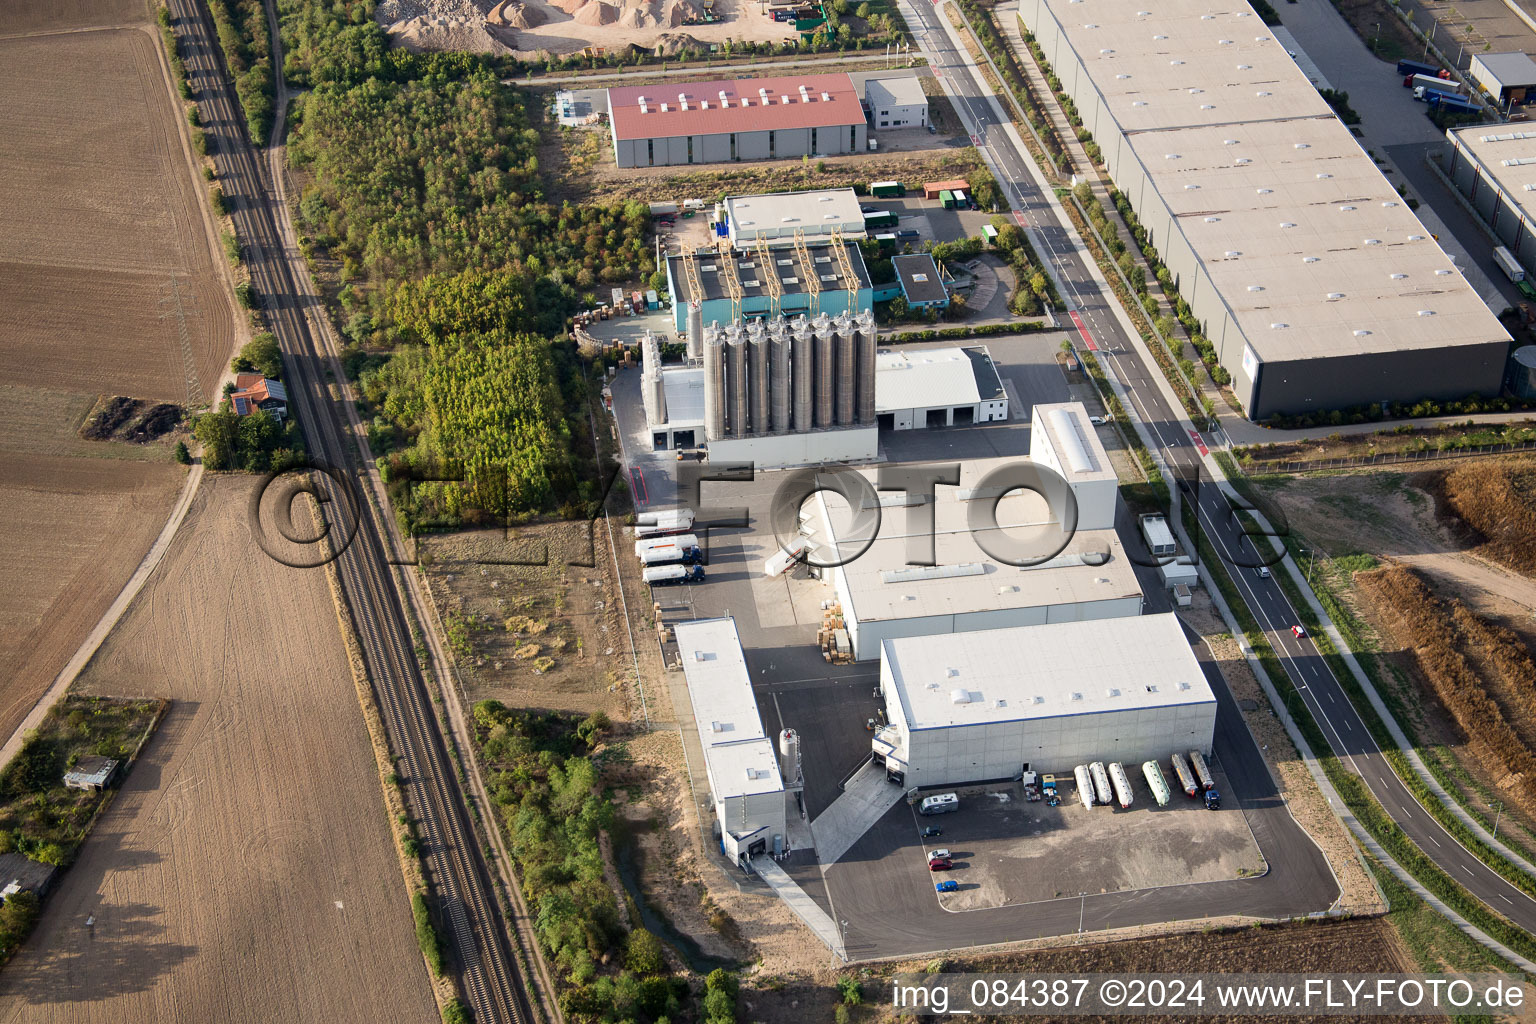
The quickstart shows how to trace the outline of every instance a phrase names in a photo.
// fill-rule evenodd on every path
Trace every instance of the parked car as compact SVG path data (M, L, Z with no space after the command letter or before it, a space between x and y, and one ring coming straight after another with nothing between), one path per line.
M936 134L936 126L929 124L927 128L929 134Z
M1259 578L1266 579L1271 578L1271 572L1267 566L1260 566L1255 569L1256 574Z
M1089 417L1091 424L1096 425L1107 425L1110 421L1110 417L1106 416L1098 416L1094 415Z
M935 884L936 892L941 893L950 893L958 890L958 882L954 880L946 880Z
M942 836L943 832L942 828L935 826L929 826L924 828L921 834L923 838L933 838Z
M951 859L951 852L946 848L932 850L928 855L930 860L947 860Z
M871 214L881 212L879 207L872 205L861 205L861 212L865 214Z
M952 869L952 860L935 858L929 861L929 870L932 872L947 871Z
M1305 638L1307 635L1305 628L1301 625L1298 624L1293 626L1291 631L1296 638Z

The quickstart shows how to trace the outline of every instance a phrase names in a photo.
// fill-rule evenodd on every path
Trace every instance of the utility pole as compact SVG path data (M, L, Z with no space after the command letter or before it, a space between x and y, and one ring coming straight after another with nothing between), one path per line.
M1381 27L1381 23L1376 23L1375 28L1375 35L1373 38L1372 51L1374 57L1377 53L1377 49Z
M1492 832L1492 838L1496 839L1497 835L1497 831L1502 811L1502 802L1499 802L1497 806L1496 817Z

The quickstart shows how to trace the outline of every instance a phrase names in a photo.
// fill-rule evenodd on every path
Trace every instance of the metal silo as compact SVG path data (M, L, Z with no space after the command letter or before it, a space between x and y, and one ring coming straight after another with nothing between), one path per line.
M1510 389L1515 397L1525 400L1536 400L1536 345L1527 345L1516 350L1511 356L1510 371Z
M874 425L876 421L877 400L876 381L877 330L872 312L864 311L856 317L858 373L855 402L857 423L862 426Z
M686 343L686 357L692 363L702 358L703 336L702 303L696 299L690 301L688 305Z
M704 334L702 343L705 385L704 390L704 413L705 437L709 442L725 437L724 423L725 417L725 374L723 341L718 322L714 322Z
M834 426L834 337L830 320L825 314L819 314L813 322L812 327L815 340L814 412L814 426L819 429Z
M855 361L856 341L852 319L846 312L838 315L833 324L836 358L836 423L840 426L853 425L856 421L854 398L855 394L856 368Z
M642 364L642 377L641 382L642 398L649 424L658 425L666 422L666 410L664 388L661 372L661 362L657 339L650 330L645 330L641 340Z
M790 430L790 416L792 395L790 366L791 346L790 337L783 319L772 321L768 330L770 350L770 385L769 394L770 416L770 429L777 434Z
M791 327L792 338L791 369L793 395L792 404L792 429L798 432L805 432L812 428L814 366L814 342L807 319L803 315L796 318Z
M728 399L727 408L727 430L732 437L745 437L749 429L749 411L747 353L744 333L738 324L732 323L726 330L726 359L727 367L726 382Z
M768 338L762 320L755 320L750 323L747 334L749 345L749 379L750 431L755 434L768 433L769 376L768 355Z

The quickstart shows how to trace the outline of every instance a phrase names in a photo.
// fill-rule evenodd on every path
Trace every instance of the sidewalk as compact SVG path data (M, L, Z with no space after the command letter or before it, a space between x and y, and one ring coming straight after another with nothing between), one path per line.
M843 960L847 960L846 952L834 920L815 903L771 857L759 856L752 859L751 866L760 878L769 885L791 911L797 915L818 938Z

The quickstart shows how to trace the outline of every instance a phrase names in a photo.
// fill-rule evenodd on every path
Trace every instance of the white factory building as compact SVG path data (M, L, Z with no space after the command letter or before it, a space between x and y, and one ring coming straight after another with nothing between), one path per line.
M910 74L898 77L870 78L865 82L865 100L870 112L870 122L875 129L927 126L928 122L928 101L920 79Z
M764 732L734 620L728 617L677 623L674 630L710 785L710 795L725 856L736 863L775 852L775 840L782 846L786 832L786 801L788 797L772 738Z
M937 787L1018 777L1022 769L1070 774L1075 765L1096 761L1132 763L1166 759L1174 750L1210 753L1218 704L1174 614L1167 613L1107 620L1064 622L969 633L962 637L945 635L892 638L883 641L880 682L888 723L872 741L876 758L906 787Z
M827 569L841 605L843 622L856 661L878 659L884 641L903 637L943 635L1029 625L1138 616L1144 602L1135 572L1113 528L1115 492L1093 479L1109 459L1091 430L1078 440L1092 462L1076 479L1066 478L1077 499L1078 526L1070 537L1048 500L1030 491L1015 491L999 499L995 480L979 486L991 472L1028 465L1012 457L969 461L962 465L959 486L935 486L933 505L933 566L909 565L909 538L925 534L914 510L904 507L906 496L899 491L879 493L880 526L872 542L851 535L849 510L839 497L819 493L800 529L823 552L820 561L834 562L833 551L848 563ZM973 529L971 516L994 507L996 522L1007 537L1028 544L1036 558L1057 552L1039 564L1020 566L994 559L981 544L997 547L995 539ZM876 470L860 470L874 489ZM1087 422L1080 404L1067 407ZM1042 432L1037 410L1035 432Z
M728 197L716 208L726 224L731 246L740 250L750 249L761 241L773 247L794 246L799 239L810 245L866 238L865 222L859 198L851 187ZM778 258L793 260L792 254L779 254Z
M960 348L883 350L876 358L876 417L879 428L891 430L961 425L1008 420L1009 400L989 351L983 346Z
M1030 460L1052 469L1069 483L1077 502L1077 529L1082 530L1113 529L1118 489L1118 478L1081 402L1035 405L1033 412L1030 445Z

